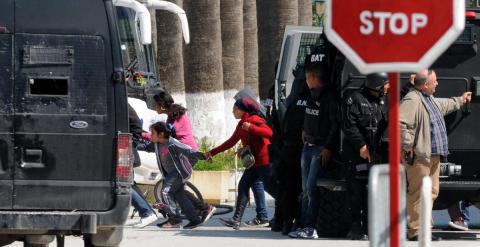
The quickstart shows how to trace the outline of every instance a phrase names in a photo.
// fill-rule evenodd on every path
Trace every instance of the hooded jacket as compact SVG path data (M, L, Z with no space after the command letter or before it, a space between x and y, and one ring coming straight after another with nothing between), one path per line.
M219 146L211 150L210 153L213 156L217 154L225 151L231 148L240 140L243 147L248 146L252 149L252 152L255 158L255 166L265 166L269 165L270 161L268 151L268 147L270 144L269 138L271 138L273 133L270 127L269 127L264 119L257 115L252 115L248 113L245 113L242 118L239 122L233 134L229 139ZM251 124L248 131L244 130L241 125L246 122Z

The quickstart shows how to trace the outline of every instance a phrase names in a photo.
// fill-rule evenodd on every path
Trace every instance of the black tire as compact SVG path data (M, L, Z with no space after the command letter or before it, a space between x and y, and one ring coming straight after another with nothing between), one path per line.
M345 237L350 229L351 225L351 219L349 205L349 201L347 192L343 191L331 191L327 189L323 188L319 188L319 209L317 221L317 231L320 236L324 237L341 238Z
M119 247L119 245L106 245L104 246L105 245L100 246L98 245L94 245L91 241L91 236L84 236L84 247Z
M47 247L50 245L48 244L31 244L24 242L24 247Z
M186 185L186 190L192 192L190 193L194 194L197 199L203 202L203 197L200 191L191 183L187 181L185 185ZM163 202L161 194L161 189L163 185L163 179L162 179L155 184L154 193L155 198L157 202Z
M232 212L233 212L234 207L229 205L217 204L212 205L217 208L216 209L216 210L214 214L213 214L214 216L228 214Z

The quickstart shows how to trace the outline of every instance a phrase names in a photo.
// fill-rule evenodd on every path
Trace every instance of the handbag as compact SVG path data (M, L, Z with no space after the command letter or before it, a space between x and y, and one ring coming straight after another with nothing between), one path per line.
M242 148L239 153L241 158L243 167L246 169L248 169L254 166L255 164L255 158L250 147L251 146L247 146L243 148Z
M241 149L239 153L241 158L243 167L246 169L248 169L254 166L255 164L255 158L254 156L251 148L250 145L248 145ZM250 144L250 134L248 134L248 136L247 143Z

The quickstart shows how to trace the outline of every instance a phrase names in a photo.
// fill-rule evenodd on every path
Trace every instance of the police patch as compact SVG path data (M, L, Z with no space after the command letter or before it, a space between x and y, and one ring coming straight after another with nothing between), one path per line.
M353 99L350 97L349 97L346 102L348 106L349 105L352 105L353 103Z

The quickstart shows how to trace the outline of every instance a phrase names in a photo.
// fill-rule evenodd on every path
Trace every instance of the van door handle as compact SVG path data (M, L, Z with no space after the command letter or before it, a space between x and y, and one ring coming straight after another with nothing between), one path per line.
M40 168L45 168L45 164L42 163L43 153L43 151L38 149L25 149L22 155L20 167L25 169Z

